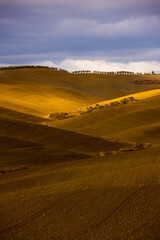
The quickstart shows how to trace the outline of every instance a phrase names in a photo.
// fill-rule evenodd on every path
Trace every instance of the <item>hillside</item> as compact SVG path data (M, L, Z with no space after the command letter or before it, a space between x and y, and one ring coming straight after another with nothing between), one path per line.
M7 108L25 113L42 117L48 116L50 113L55 112L69 111L98 102L122 96L133 93L159 88L159 84L137 84L132 80L160 79L160 75L142 75L138 76L126 75L109 75L87 74L79 74L77 75L64 72L47 69L20 69L16 70L0 70L0 97L1 107Z
M51 122L47 124L50 125L61 128L75 131L87 134L98 136L104 136L123 139L132 140L136 139L136 136L140 135L141 131L147 131L151 128L159 130L158 124L160 124L159 118L160 114L160 108L159 104L160 100L160 93L158 90L154 91L155 90L140 93L131 95L140 100L137 102L131 103L124 105L120 105L102 109L97 110L87 114L76 116L76 117L60 121ZM147 136L142 137L142 140L145 140ZM115 99L111 100L115 102Z
M159 80L160 76L154 75L141 75L137 76L127 75L115 75L81 74L77 75L46 69L19 69L14 71L0 70L0 216L0 239L5 240L108 240L156 240L160 239L159 223L160 199L160 108L159 86L155 80ZM53 112L71 111L98 103L115 101L115 98L123 98L130 94L140 100L96 110L90 113L59 121L54 121L46 116Z
M0 117L1 132L1 136L14 137L21 140L30 141L43 144L54 147L72 151L93 156L96 154L97 156L102 151L108 151L117 150L121 148L128 147L130 146L130 144L124 143L106 141L102 139L73 132L59 129L38 124L33 124L25 122L13 120L2 117Z
M57 111L68 111L90 103L94 102L97 98L89 94L85 93L78 89L68 86L63 79L67 79L71 74L51 70L39 69L21 69L17 70L5 71L0 71L0 96L1 106L7 108L29 114L43 117L49 114L52 110Z

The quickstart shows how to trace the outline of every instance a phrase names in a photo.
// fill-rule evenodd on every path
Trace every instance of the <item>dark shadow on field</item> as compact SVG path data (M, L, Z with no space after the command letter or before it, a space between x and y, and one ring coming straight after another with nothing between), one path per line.
M23 194L19 196L17 204L11 203L12 208L15 204L15 210L11 215L7 222L3 222L0 234L1 239L14 239L18 240L23 239L65 239L69 240L76 239L93 239L97 240L108 239L137 239L157 239L160 237L158 229L159 229L160 191L160 186L149 185L148 186L136 187L120 187L101 189L91 189L72 192L62 193L58 195L45 192L44 189L42 195L35 196L28 195L24 201ZM8 209L5 213L5 203L3 203L3 209L4 219L6 218ZM15 197L10 195L10 201Z

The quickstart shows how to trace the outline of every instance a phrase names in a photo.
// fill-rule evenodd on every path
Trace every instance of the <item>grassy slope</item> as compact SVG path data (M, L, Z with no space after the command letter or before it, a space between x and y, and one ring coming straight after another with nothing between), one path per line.
M80 107L86 106L90 104L125 95L132 93L158 88L160 85L141 85L132 83L133 79L160 79L160 76L153 75L149 76L128 76L130 75L123 76L119 75L115 76L88 74L75 75L57 71L41 69L20 69L22 70L0 71L0 101L2 107L9 108L13 110L38 116L44 117L52 112L61 111L70 111Z
M97 103L98 104L101 105L110 104L112 102L118 101L119 102L125 98L134 97L134 99L139 100L141 100L151 98L155 96L159 96L160 94L160 89L155 89L153 90L145 91L137 93L135 93L128 95L112 99L96 103L96 104L90 106L95 107Z
M126 146L129 144L115 142L105 141L101 139L90 136L85 135L72 132L55 128L50 127L37 124L33 124L25 122L14 120L8 119L0 116L1 134L3 136L14 137L19 139L32 141L35 142L47 145L47 146L59 148L72 151L94 155L95 154L99 154L100 151L108 151L117 150Z
M32 115L20 112L9 109L8 108L0 107L0 116L3 117L15 120L18 120L26 122L35 123L43 123L44 121L46 122L50 122L50 120L45 118L44 120L44 118Z
M26 113L38 116L45 116L54 111L69 111L84 105L89 104L99 99L91 95L83 92L78 89L67 86L66 82L68 78L72 77L72 81L74 84L73 78L71 74L50 70L38 70L36 69L32 70L25 69L21 70L5 71L0 72L0 96L1 106Z
M77 116L77 117L61 121L57 121L52 123L53 126L65 129L81 132L87 134L99 136L106 136L120 139L129 140L136 140L136 137L138 140L149 141L150 137L154 138L151 132L148 137L146 135L149 130L153 129L153 133L159 130L160 123L159 119L160 113L160 108L159 104L160 100L160 96L154 96L156 97L147 98L143 100L125 105L122 105L105 109L98 110L88 114Z
M159 96L123 106L119 106L70 119L64 121L54 122L64 128L96 135L105 135L121 139L151 141L152 148L135 152L120 153L115 155L109 155L103 158L98 157L86 158L82 152L90 153L97 150L108 147L104 142L88 136L62 130L39 125L44 119L16 112L12 109L30 113L31 109L25 111L22 105L12 107L10 101L5 105L12 110L0 108L0 144L1 148L0 163L1 168L5 169L6 173L0 175L0 239L7 240L35 240L39 239L44 240L107 240L151 240L160 239L159 225L160 197L159 175L160 169L159 158L160 154L159 117ZM138 86L127 81L130 76L115 80L106 79L106 76L82 75L67 79L60 77L54 80L54 85L71 87L98 97L98 101L121 96L135 92L148 90L157 86ZM25 77L33 74L33 83L35 83L35 72L23 72L26 80L32 77ZM8 84L13 89L13 80L8 75ZM48 82L52 77L44 72L43 81L46 76ZM37 78L42 79L42 72L37 71ZM23 87L28 89L34 87L23 83ZM44 113L40 105L40 112ZM14 97L15 91L11 91ZM14 171L8 173L9 169ZM33 110L33 114L38 115ZM18 74L15 72L10 74Z
M78 76L77 75L77 79L79 77L81 81L80 82L79 84L83 91L86 91L92 94L103 98L103 100L106 100L115 98L134 93L141 92L153 89L159 89L159 84L147 85L142 84L138 84L132 83L136 80L151 80L155 79L160 80L160 75L142 75L138 76L134 75L107 75L87 74L83 74Z

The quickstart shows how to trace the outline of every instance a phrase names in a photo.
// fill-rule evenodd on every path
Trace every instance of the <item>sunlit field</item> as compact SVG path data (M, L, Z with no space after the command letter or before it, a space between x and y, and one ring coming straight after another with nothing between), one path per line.
M119 75L75 74L47 69L18 69L0 71L0 192L0 240L35 240L39 239L50 240L137 240L160 240L159 223L160 197L160 87L160 75ZM49 117L51 113L61 113L64 112L79 113L69 118L60 120ZM79 111L85 111L92 106L97 108L84 114ZM125 103L120 100L131 98Z

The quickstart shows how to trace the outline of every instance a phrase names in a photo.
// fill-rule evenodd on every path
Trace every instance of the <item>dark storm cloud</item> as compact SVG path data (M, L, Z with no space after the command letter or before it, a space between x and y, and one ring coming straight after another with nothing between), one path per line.
M153 51L160 48L160 35L159 31L160 21L160 0L134 0L130 1L124 0L67 0L48 0L44 1L38 0L30 0L26 1L20 0L1 0L0 5L0 42L1 46L0 51L1 56L0 61L3 61L2 57L13 55L30 55L38 56L38 54L42 56L49 56L53 58L61 53L70 52L73 58L76 56L86 56L94 52L104 57L104 52L111 56L113 52L120 52L123 56L131 51L135 50L135 55L140 51Z

